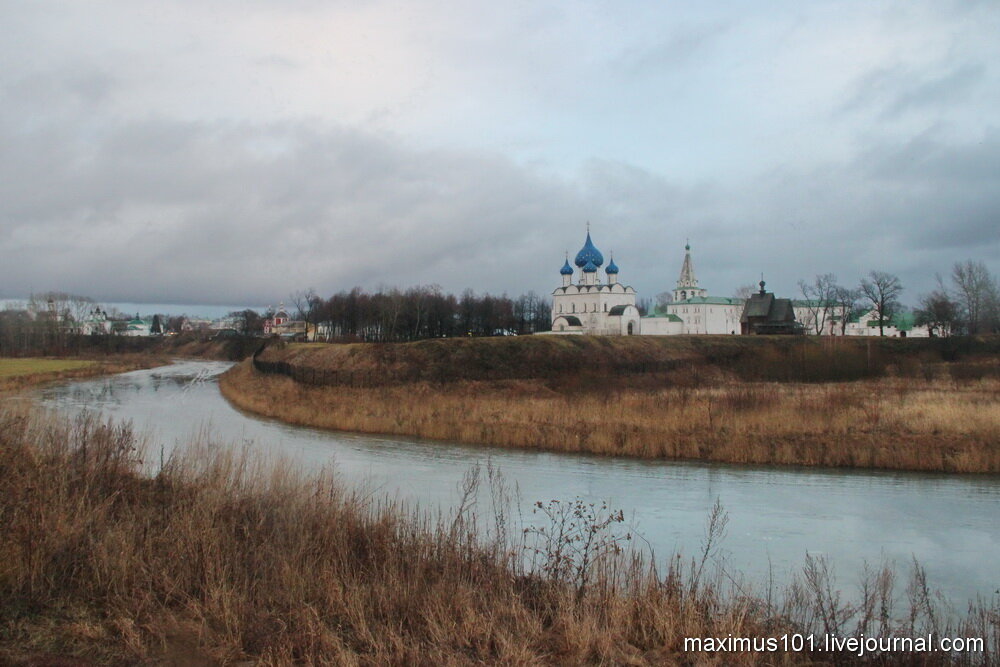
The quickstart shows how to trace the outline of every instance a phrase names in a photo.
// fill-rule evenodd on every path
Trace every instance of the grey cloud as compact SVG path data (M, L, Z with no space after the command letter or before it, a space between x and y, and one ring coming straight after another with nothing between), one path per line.
M402 149L384 138L336 128L310 128L302 125L240 126L160 121L126 124L87 142L71 141L62 133L40 132L3 139L16 150L5 152L2 162L4 210L0 223L5 242L0 250L3 284L12 297L41 286L74 285L103 299L202 302L266 301L310 284L325 292L360 284L438 282L457 290L464 286L498 291L532 287L531 271L545 273L543 256L557 257L559 244L539 224L581 224L584 212L567 186L535 177L498 156ZM17 259L32 256L30 265Z
M987 68L981 63L973 62L954 65L945 65L946 71L942 74L929 73L925 71L913 71L904 67L880 68L867 74L856 83L852 93L838 111L852 112L867 109L876 109L881 120L891 120L910 112L947 108L960 104L986 81Z
M809 137L826 132L829 119L778 114L772 122L769 109L711 108L679 93L675 100L647 76L670 68L689 76L729 27L706 18L653 44L623 34L611 41L613 75L594 82L594 62L608 63L605 51L575 52L600 30L566 33L563 8L545 5L479 39L472 32L446 36L441 63L457 64L451 79L389 98L380 127L403 128L416 96L439 96L445 115L451 100L469 112L465 142L477 142L494 130L504 142L525 141L566 176L555 177L487 151L421 149L418 144L460 146L464 110L421 137L368 133L326 121L301 121L302 106L266 116L225 97L206 111L170 96L207 93L204 87L187 87L195 58L170 61L194 35L211 45L211 35L178 23L145 52L129 41L96 55L86 48L124 4L79 32L60 26L76 43L49 42L44 59L31 60L28 46L48 29L56 6L7 12L35 28L4 47L0 76L0 297L22 297L31 289L68 289L106 300L268 303L310 285L324 294L357 285L438 283L448 290L547 291L556 283L563 250L576 251L590 219L599 248L614 251L624 279L649 297L672 286L689 237L702 284L721 296L765 273L769 286L790 294L799 278L832 270L847 284L871 268L900 272L911 296L933 285L933 274L966 257L981 259L999 273L1000 133L986 126L983 100L993 78L987 47L958 48L930 71L890 57L856 86L833 122L838 150L814 155ZM292 57L250 39L235 58L255 75L296 65ZM785 131L803 138L801 153L776 169L777 153L740 143L748 135L777 136ZM629 150L659 141L681 159L651 169L627 163ZM699 123L694 114L727 115L749 125L740 134L707 135L721 124ZM626 155L625 160L594 159L575 174L572 154L581 145L583 155ZM733 34L748 61L774 52ZM240 4L228 0L205 10L224 25L227 11L242 11ZM474 104L496 93L511 105L486 114ZM679 114L645 125L643 112L667 105ZM205 50L206 66L220 68L231 54ZM726 180L730 161L752 162L754 167ZM864 136L864 147L846 156L839 149ZM296 9L326 8L329 4L302 0ZM137 53L135 63L115 60L123 53ZM503 136L509 126L528 128Z
M887 108L885 113L890 116L930 106L951 105L959 101L984 79L986 69L981 63L972 63L957 67L942 76L928 78L900 92Z
M599 248L614 251L624 279L649 297L672 286L686 239L691 239L702 283L716 294L724 295L764 273L770 287L793 294L797 279L832 270L849 284L871 267L900 272L913 294L930 287L934 272L997 244L994 222L1000 218L1000 199L990 178L965 179L1000 155L1000 140L993 134L977 144L951 145L940 142L879 146L849 162L807 170L791 167L770 172L744 187L709 182L682 187L662 176L622 162L592 161L576 181L548 178L493 154L409 149L396 138L325 126L187 123L159 120L129 123L83 142L56 131L1 138L14 149L3 154L0 278L8 298L21 296L31 289L68 288L106 300L266 303L310 285L324 294L359 285L437 283L448 289L518 293L530 289L545 293L553 286L563 250L575 251L590 219ZM918 255L935 265L912 266L905 258Z
M660 41L641 48L632 48L623 52L614 63L617 69L622 69L637 74L661 73L666 69L689 65L695 57L701 54L715 41L731 29L731 22L716 21L697 25L679 27Z
M886 144L869 147L858 157L858 165L868 176L885 181L904 181L917 179L922 181L947 183L949 188L976 188L1000 182L1000 129L994 128L985 132L980 141L961 144L953 144L935 136L934 132L925 132L899 144Z

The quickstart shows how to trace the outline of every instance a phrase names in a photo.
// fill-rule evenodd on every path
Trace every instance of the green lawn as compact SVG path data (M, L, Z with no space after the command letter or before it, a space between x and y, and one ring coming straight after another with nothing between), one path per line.
M56 373L88 367L94 365L95 361L30 358L18 358L14 359L0 358L0 378L9 378L47 373Z

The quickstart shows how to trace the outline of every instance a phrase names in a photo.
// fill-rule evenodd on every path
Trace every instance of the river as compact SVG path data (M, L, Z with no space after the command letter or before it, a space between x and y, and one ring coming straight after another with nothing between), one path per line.
M338 475L351 483L429 510L450 508L457 502L459 482L471 466L489 461L518 489L523 515L531 522L531 507L537 500L604 502L624 511L629 527L663 557L678 550L690 558L700 551L708 515L718 498L730 517L720 555L729 571L743 573L758 587L772 575L780 583L802 565L807 554L829 557L846 594L852 595L865 562L875 565L887 559L907 571L914 556L926 569L930 584L962 608L966 599L995 596L1000 586L1000 476L961 475L660 462L505 449L386 436L372 436L295 427L249 415L231 407L218 391L217 377L231 365L223 362L181 361L169 366L48 387L39 392L42 404L69 413L95 409L114 419L130 420L147 437L153 458L206 432L214 442L247 447L264 455L290 458L308 470L333 465Z

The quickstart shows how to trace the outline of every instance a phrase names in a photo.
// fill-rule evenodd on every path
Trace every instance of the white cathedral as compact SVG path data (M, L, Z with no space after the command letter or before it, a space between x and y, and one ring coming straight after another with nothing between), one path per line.
M597 275L604 262L603 254L594 246L588 230L584 247L577 253L574 264L579 268L579 275L574 283L575 272L568 262L568 254L560 273L562 277L562 285L554 290L552 304L552 333L578 333L612 335L640 335L640 314L636 304L636 290L617 281L619 269L612 258L605 270L607 281L603 283Z
M599 273L605 258L593 243L588 229L585 243L573 261L579 272L570 265L568 257L560 270L562 285L554 290L552 296L552 334L648 335L707 334L733 334L740 331L740 320L744 305L743 299L709 296L706 289L699 287L690 254L690 245L686 245L684 262L673 295L673 301L662 311L642 317L636 305L636 290L618 281L619 269L612 258L604 270L606 282L600 280Z

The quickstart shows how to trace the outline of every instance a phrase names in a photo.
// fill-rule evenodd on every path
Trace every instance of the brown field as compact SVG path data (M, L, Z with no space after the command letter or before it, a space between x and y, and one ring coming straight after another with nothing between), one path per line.
M909 579L886 568L863 575L858 596L840 594L822 560L808 560L799 579L785 590L754 589L737 575L712 570L713 541L724 533L725 513L714 512L701 552L659 571L634 554L619 551L622 541L609 530L616 522L614 510L571 504L547 506L552 522L545 536L520 532L503 509L492 514L490 536L477 531L471 503L455 515L432 521L387 502L352 494L331 477L304 478L279 465L268 468L209 444L193 445L151 477L141 475L139 442L129 428L82 419L71 424L31 412L0 412L0 663L17 665L202 664L469 665L478 664L767 665L852 663L852 656L785 652L685 653L683 637L779 637L788 632L907 637L935 635L984 638L986 652L956 655L892 653L877 664L997 664L1000 654L1000 613L995 600L976 602L956 613L936 602L919 566ZM469 473L466 498L474 498L478 476ZM490 475L490 492L503 499L503 485ZM526 548L537 556L530 565L523 558Z
M807 383L751 381L734 378L723 369L705 365L698 373L649 375L626 378L587 375L579 378L397 383L383 386L312 386L278 375L261 375L246 361L222 377L221 386L225 398L243 409L294 424L371 433L385 433L502 446L649 458L684 459L737 463L853 467L980 473L1000 473L1000 375L996 361L947 367L939 363L908 377L892 376L846 382Z

